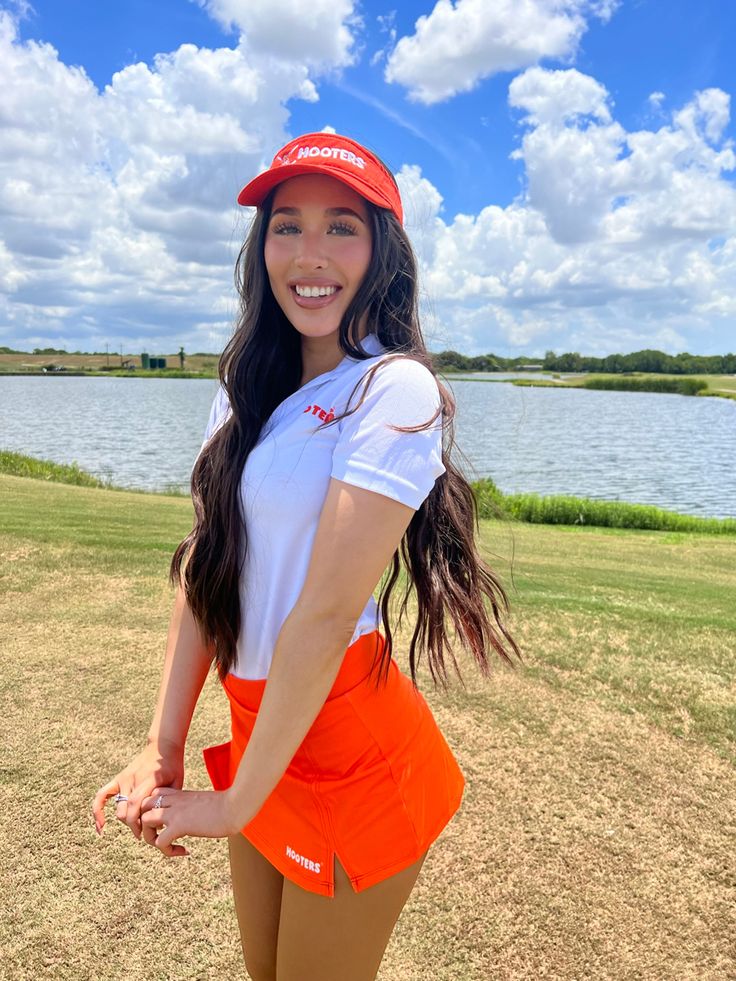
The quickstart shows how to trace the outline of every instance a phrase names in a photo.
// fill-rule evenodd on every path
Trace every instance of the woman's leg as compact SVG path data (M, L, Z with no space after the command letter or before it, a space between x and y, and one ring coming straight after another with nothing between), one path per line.
M276 954L284 877L241 833L228 838L233 893L246 968L253 981L276 981Z
M285 879L282 898L277 955L277 981L374 981L383 955L394 927L415 883L427 852L419 860L406 869L359 893L355 893L348 878L339 861L335 858L335 896L330 898L311 893Z

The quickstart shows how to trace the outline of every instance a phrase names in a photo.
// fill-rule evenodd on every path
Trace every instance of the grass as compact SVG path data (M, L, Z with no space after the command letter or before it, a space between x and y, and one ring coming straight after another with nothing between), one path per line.
M682 376L671 376L654 373L608 374L588 374L576 376L554 374L555 380L528 378L510 379L511 384L522 387L580 388L671 393L694 396L709 396L736 399L736 376L706 375Z
M443 369L441 374L451 381L487 382L512 384L518 387L578 388L630 391L663 392L688 395L719 397L734 400L736 396L736 376L720 375L668 376L655 373L607 374L564 375L557 372L552 374L554 380L534 376L515 378L496 378L489 372L486 377L468 376Z
M509 524L482 520L480 547L510 588L516 634L526 660L515 672L496 665L492 679L483 679L462 649L455 649L467 686L435 693L422 663L419 683L468 780L462 807L433 848L389 944L379 976L382 981L462 981L562 979L725 981L736 975L732 802L736 797L736 668L734 660L736 564L731 540L698 534ZM0 578L2 733L0 836L3 854L0 891L13 898L0 921L3 977L66 981L110 977L121 964L130 977L172 981L244 978L224 841L194 839L191 861L167 861L112 820L98 840L87 808L93 792L139 749L150 722L160 675L172 596L165 577L173 548L191 527L191 502L182 498L122 492L0 475ZM209 787L199 750L229 737L227 702L214 675L207 681L193 720L187 751L187 787ZM408 671L408 629L397 638L397 661Z
M719 519L680 514L652 506L618 501L609 501L561 495L542 496L532 493L503 494L490 478L484 478L473 483L480 516L484 518L505 517L526 523L560 525L575 525L713 534L736 535L736 518Z
M167 369L142 369L140 355L125 354L125 360L133 363L136 369L132 372L122 367L120 355L114 354L71 354L57 355L9 354L0 352L0 374L41 374L43 367L51 364L64 366L66 374L99 376L146 377L217 378L218 355L194 354L186 356L184 369L182 370L178 354L166 355Z
M736 534L736 519L718 519L679 514L652 506L558 495L516 494L504 495L489 477L471 483L477 500L480 516L484 518L507 517L518 521L541 524L560 524L657 530L667 530L713 534ZM80 469L76 463L69 465L58 464L7 451L0 451L0 473L10 475L120 491L126 490L107 481L101 481ZM171 495L189 497L188 492L172 487L165 491ZM134 493L151 493L137 489Z
M111 486L80 469L76 463L68 464L57 464L48 460L39 459L13 452L0 450L0 473L16 476L45 480L90 487L100 487Z
M590 376L585 379L582 387L587 389L604 390L653 392L672 393L692 396L699 395L704 390L708 389L708 384L706 380L687 377L658 376L653 374L633 377L604 375L596 376Z
M40 459L9 451L0 450L0 474L16 476L88 487L102 488L119 491L124 490L129 493L152 493L144 490L130 490L120 487L109 481L100 480L82 469L74 462L70 464L60 464L44 459ZM189 497L189 493L182 491L175 487L168 487L166 493L170 495Z

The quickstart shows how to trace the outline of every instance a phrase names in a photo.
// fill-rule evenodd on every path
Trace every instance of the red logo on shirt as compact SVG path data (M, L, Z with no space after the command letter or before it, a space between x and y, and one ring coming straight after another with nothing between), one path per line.
M330 422L334 417L334 406L327 412L316 404L307 406L304 411L305 413L310 412L314 415L318 416L322 421Z

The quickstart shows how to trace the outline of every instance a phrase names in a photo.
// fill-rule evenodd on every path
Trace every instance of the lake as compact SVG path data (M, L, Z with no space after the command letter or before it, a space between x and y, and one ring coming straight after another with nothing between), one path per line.
M736 401L663 394L518 387L499 383L479 383L458 379L446 380L457 401L456 441L465 456L455 455L455 463L470 480L490 475L503 491L562 494L645 503L700 516L736 517ZM153 490L187 488L192 465L199 450L217 382L212 380L34 376L0 376L0 447L61 463L75 462L84 470L123 486Z

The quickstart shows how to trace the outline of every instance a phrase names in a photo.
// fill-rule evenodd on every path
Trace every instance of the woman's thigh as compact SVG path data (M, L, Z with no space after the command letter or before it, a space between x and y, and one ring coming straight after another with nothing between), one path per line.
M284 877L241 833L228 838L233 893L246 968L254 981L276 981L276 956Z
M394 927L416 881L427 853L413 865L359 893L355 893L349 880L339 861L335 858L335 896L330 898L311 893L285 879L282 897L277 956L277 981L374 981L382 958Z

